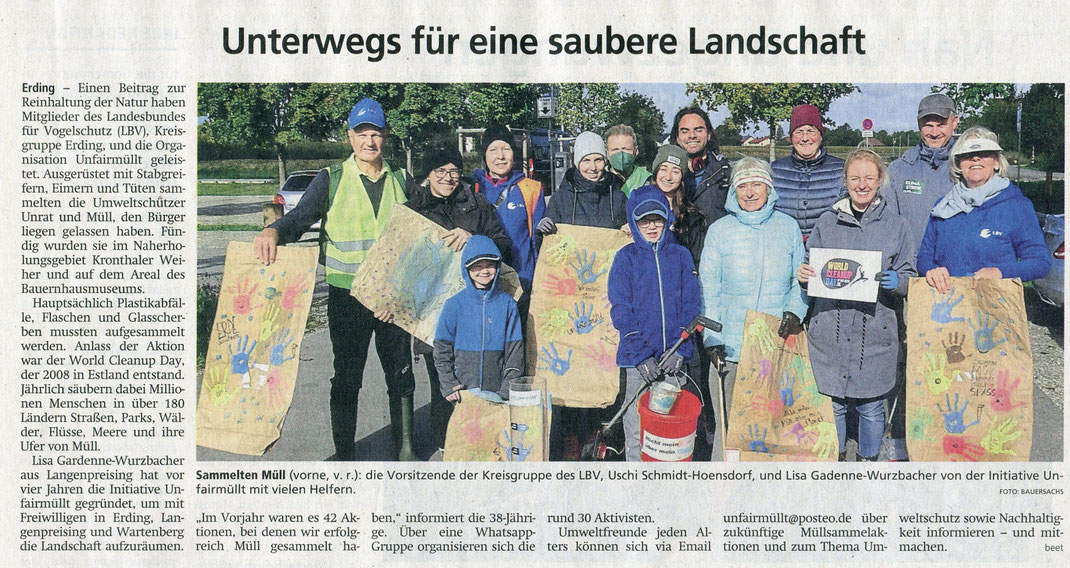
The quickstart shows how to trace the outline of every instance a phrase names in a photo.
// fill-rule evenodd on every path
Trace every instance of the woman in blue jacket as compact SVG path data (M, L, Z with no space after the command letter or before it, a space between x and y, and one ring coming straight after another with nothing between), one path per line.
M486 167L473 172L476 191L484 195L495 208L500 221L512 244L511 265L517 271L519 279L525 292L520 301L522 315L526 313L540 240L535 230L545 213L545 202L541 183L525 176L516 166L516 160L512 134L505 126L493 126L486 129L482 138L482 154Z
M948 194L935 203L918 252L918 268L925 276L927 283L941 293L946 294L951 290L950 277L1001 278L1017 278L1026 281L1044 277L1052 265L1032 202L1022 194L1021 189L1006 178L1009 165L994 133L984 127L972 127L962 134L951 150L951 178L955 185Z
M729 408L747 311L754 310L783 318L790 325L780 326L787 332L799 330L798 323L807 313L807 300L794 273L804 261L805 251L798 223L788 215L775 210L778 195L773 185L771 168L766 161L747 156L733 165L732 181L725 207L730 214L715 222L706 234L699 270L703 296L703 315L723 324L720 333L707 329L704 338L705 346L711 350L711 357L724 362L727 368L724 387L724 402ZM717 386L711 376L711 392Z

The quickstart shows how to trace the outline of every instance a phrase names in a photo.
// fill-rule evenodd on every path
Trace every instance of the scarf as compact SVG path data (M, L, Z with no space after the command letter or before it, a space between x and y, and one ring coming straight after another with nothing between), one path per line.
M929 147L922 143L919 152L919 158L924 162L929 164L933 170L938 169L941 164L949 159L950 151L955 141L954 136L944 147L934 149Z
M1010 184L1010 179L995 175L982 186L972 189L967 188L963 181L959 181L932 209L932 215L941 219L948 219L960 213L968 213L977 207L983 204L998 194Z

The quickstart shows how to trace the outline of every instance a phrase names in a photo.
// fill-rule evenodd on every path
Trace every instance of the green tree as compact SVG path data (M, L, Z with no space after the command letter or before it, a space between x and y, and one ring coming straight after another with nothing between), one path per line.
M832 101L858 90L856 86L846 83L779 83L775 84L745 83L686 83L686 93L694 96L694 102L713 110L724 105L731 114L733 122L744 127L751 125L767 125L774 144L770 144L770 160L775 159L776 128L780 122L789 118L792 108L799 104L810 103L826 114Z
M637 135L639 156L640 163L653 161L665 124L664 116L651 97L633 92L625 92L620 98L619 105L612 109L608 116L604 128L617 124L625 124L633 127ZM602 133L604 129L597 132Z
M989 102L994 99L1015 99L1016 93L1014 85L1007 83L942 83L931 88L933 93L943 92L955 102L961 116L968 116L981 114Z
M558 114L557 121L563 129L571 131L575 134L588 130L600 132L607 126L622 101L619 85L615 83L566 83L557 85L558 103Z
M726 118L723 122L714 129L714 135L716 139L721 146L735 146L739 145L742 137L741 130L730 118Z
M547 89L543 85L528 83L506 84L460 84L455 86L464 92L463 114L459 125L476 128L499 124L520 128L538 126L535 110L536 102L540 93Z
M349 84L251 83L205 83L198 88L198 115L207 119L198 127L200 136L212 142L246 145L251 148L270 148L276 156L279 181L284 182L286 175L285 150L288 145L300 140L316 140L333 139L344 135L348 113L353 104L364 96L371 96L386 106L395 102L402 92L398 84Z
M1024 148L1033 148L1045 158L1047 175L1047 189L1050 197L1054 171L1065 171L1064 127L1065 119L1065 83L1037 83L1032 85L1022 101L1022 142Z
M852 147L856 146L861 142L862 138L861 132L853 128L849 125L845 123L840 125L835 129L827 130L824 137L824 143L828 146L843 146Z

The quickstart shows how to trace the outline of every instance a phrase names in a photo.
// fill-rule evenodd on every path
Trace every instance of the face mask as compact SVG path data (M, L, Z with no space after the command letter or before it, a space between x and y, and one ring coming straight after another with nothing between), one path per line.
M635 157L633 154L623 151L615 153L609 157L610 165L617 171L626 173L632 171L635 161Z

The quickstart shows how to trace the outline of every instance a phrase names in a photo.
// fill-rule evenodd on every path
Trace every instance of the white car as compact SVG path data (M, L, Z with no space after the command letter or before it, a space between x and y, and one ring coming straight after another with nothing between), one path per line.
M1065 251L1064 228L1064 214L1038 214L1048 250L1052 257L1052 266L1048 274L1039 279L1032 281L1032 287L1043 301L1053 306L1060 307L1064 306L1064 261Z
M320 170L299 170L290 173L273 200L274 205L282 205L282 215L286 215L297 205L311 181L316 177ZM310 229L319 229L321 223L317 221Z

